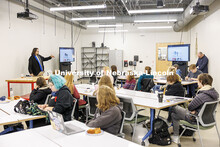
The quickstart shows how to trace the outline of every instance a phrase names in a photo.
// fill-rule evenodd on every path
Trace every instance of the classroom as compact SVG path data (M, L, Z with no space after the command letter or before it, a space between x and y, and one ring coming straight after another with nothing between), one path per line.
M220 0L0 0L0 37L1 47L0 62L1 66L0 87L0 147L28 146L37 147L42 146L67 147L72 146L91 147L139 147L143 146L150 147L162 146L179 147L215 147L220 146L220 119L219 94L220 90L219 45L218 40L220 32Z

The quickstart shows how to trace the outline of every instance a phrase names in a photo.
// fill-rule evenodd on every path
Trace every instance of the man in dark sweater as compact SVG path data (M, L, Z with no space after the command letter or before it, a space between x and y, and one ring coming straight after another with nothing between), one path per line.
M178 106L173 107L171 117L172 117L174 134L172 137L173 142L178 143L179 141L179 122L180 120L184 120L188 122L193 124L196 123L194 118L192 118L190 114L197 115L200 111L202 107L205 102L217 101L219 97L219 95L217 91L213 88L212 89L212 84L213 80L211 76L205 73L201 74L200 74L198 78L198 85L200 89L197 94L196 96L190 104L189 103L188 110Z
M208 73L208 58L205 56L206 55L201 52L199 52L198 55L198 59L196 65L200 71L201 70L203 73Z

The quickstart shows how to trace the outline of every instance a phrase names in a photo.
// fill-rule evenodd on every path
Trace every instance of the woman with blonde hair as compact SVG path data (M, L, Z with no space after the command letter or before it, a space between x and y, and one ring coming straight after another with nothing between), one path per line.
M64 78L65 78L66 82L65 84L69 89L74 98L75 98L79 99L80 97L80 96L77 89L76 88L73 82L74 78L74 76L71 72L71 74L66 74Z
M76 88L73 82L74 78L74 76L71 72L71 74L66 74L64 78L65 78L66 82L65 84L69 89L73 97L77 99L77 102L74 115L75 119L77 119L78 121L79 115L79 106L86 104L86 101L81 99L80 100L80 96L77 89Z
M98 86L97 85L96 89L93 94L94 95L96 95L98 88L102 86L103 85L110 87L115 93L115 91L113 85L109 76L105 75L103 75L100 80L99 79Z
M105 131L112 134L116 134L115 135L119 133L121 121L122 119L121 110L118 106L118 105L120 102L121 101L117 98L115 93L113 89L105 85L103 85L99 87L97 94L97 100L98 104L97 105L97 109L94 117L87 125L87 126L96 128L100 128Z
M128 73L125 85L122 87L125 89L134 90L136 83L136 81L134 77L134 73L130 70L129 69Z
M114 83L114 79L112 75L111 76L111 71L109 67L108 66L104 66L106 67L103 67L103 74L109 76L109 78L111 79L112 85Z

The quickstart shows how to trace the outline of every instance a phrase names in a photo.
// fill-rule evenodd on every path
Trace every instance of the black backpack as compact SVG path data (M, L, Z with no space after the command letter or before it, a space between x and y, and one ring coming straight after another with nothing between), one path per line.
M14 107L14 111L18 113L25 114L27 114L27 109L30 108L30 104L29 101L25 100L24 101L20 100Z
M163 120L159 118L158 118L154 120L153 123L153 130L152 135L149 139L149 141L150 143L159 145L163 146L170 145L172 143L170 135L168 131L168 127L167 123Z

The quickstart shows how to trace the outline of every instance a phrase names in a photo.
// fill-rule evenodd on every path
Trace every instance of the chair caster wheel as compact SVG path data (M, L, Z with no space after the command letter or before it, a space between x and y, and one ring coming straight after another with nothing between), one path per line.
M196 140L194 137L193 139L194 143Z
M181 144L178 144L178 147L181 147Z
M145 146L145 142L143 140L141 143L142 146Z

